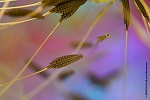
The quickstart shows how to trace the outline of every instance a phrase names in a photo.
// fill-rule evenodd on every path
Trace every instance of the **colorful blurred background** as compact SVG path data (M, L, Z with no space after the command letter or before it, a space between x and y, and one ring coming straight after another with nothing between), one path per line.
M15 82L0 98L0 100L122 100L123 96L124 68L125 35L125 27L123 19L123 12L122 7L121 0L116 0L110 8L98 22L91 32L89 36L85 42L87 45L82 47L79 53L83 54L83 59L69 65L64 68L60 69L51 69L37 75L29 77L25 79ZM23 67L31 57L40 45L55 26L60 18L60 14L51 14L42 19L38 19L24 23L11 26L3 25L0 26L0 84L2 84L12 80ZM63 21L33 60L21 76L24 76L35 72L45 67L54 59L61 56L71 54L75 49L77 45L83 38L85 34L91 25L93 21L108 3L109 2L97 3L93 1L95 0L88 1L84 5L80 7L76 13L70 18L64 21ZM131 12L132 16L131 19L131 23L129 27L128 49L127 56L126 91L126 100L150 100L150 40L142 19L134 4L134 1L130 0ZM19 0L13 1L8 6L16 6L29 4L34 3L39 1L37 0ZM18 18L13 18L6 16L2 16L1 23L10 22ZM106 34L109 33L110 37L101 42L97 43L97 38L101 36ZM61 78L63 72L73 70L73 72L69 77ZM147 63L148 70L147 77L147 99L146 96L146 61ZM57 76L51 81L51 76L56 74ZM150 1L148 0L144 1L150 6ZM45 9L42 13L48 11L51 7ZM57 75L58 70L62 70L61 74ZM31 7L27 9L34 9L37 7ZM6 86L1 86L0 91ZM4 3L0 3L1 7L2 7Z

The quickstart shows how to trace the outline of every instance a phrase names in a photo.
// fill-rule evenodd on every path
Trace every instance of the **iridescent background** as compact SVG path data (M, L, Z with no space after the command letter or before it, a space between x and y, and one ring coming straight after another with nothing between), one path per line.
M73 75L64 80L60 80L58 76L39 91L34 95L35 90L40 84L47 83L48 78L58 70L61 69L51 69L40 74L18 81L2 96L0 100L68 100L122 100L123 85L124 61L125 39L125 25L124 25L122 8L120 0L118 0L113 4L105 14L99 21L94 28L86 41L93 45L85 48L84 47L78 52L84 55L83 59L70 65L66 66L65 70L73 69L76 72ZM39 19L5 28L7 26L0 26L0 83L2 84L9 81L15 77L15 76L22 68L34 53L46 37L56 25L60 17L60 14L50 14L43 19ZM147 34L148 34L146 30L140 15L137 10L135 6L133 1L130 1L131 11L132 14L131 23L129 27L128 50L127 55L127 61L126 100L149 100L150 98L150 53L150 41ZM105 7L107 3L101 3L101 4L88 1L88 2L78 9L78 10L72 17L67 20L63 21L61 24L37 55L32 62L34 65L34 67L41 69L46 66L54 59L61 56L70 54L76 49L73 45L74 42L80 42L93 21L101 10ZM33 3L38 1L36 0L29 1L21 0L17 0L19 1L12 2L9 6L23 5ZM110 37L96 45L98 36L105 35L106 33L110 33ZM146 61L148 68L148 76L147 99L145 94L146 78ZM35 72L36 70L32 68L33 66L29 65L27 69L22 76ZM12 21L17 18L11 18L4 15L0 23ZM145 0L149 6L150 5L150 1ZM44 12L45 12L51 8L47 8ZM0 87L1 90L4 87ZM28 8L31 9L36 9L34 8Z

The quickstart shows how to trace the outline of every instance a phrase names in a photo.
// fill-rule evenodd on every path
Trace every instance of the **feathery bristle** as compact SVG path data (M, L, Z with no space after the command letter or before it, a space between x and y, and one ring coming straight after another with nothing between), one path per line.
M22 17L27 15L35 11L25 9L21 9L17 8L18 9L12 9L5 12L4 14L8 16L15 17ZM43 17L42 14L38 13L35 15L30 17L42 19L44 19L44 15Z
M83 58L83 55L81 54L71 54L73 55L68 55L60 57L57 58L52 61L49 66L45 67L49 69L50 68L61 68L66 66L74 62L79 60L79 59Z
M131 18L130 20L131 16L130 18L130 11L129 0L122 0L123 8L124 18L124 22L126 25L126 29L127 31L130 23Z
M60 3L56 5L55 6L53 9L49 10L49 12L56 13L61 13L62 14L61 17L60 22L63 20L68 18L72 16L77 10L80 6L84 4L87 0L71 0L67 1Z
M73 1L68 1L61 3L60 3L56 5L55 6L54 8L50 10L50 12L61 13L66 13L70 11L75 9L75 7L76 9L78 5L82 5L78 3L82 3L78 0L71 0ZM81 1L82 1L83 0L81 0Z
M150 10L148 6L145 2L145 1L138 0L134 0L136 6L139 11L147 20L148 21L150 21Z

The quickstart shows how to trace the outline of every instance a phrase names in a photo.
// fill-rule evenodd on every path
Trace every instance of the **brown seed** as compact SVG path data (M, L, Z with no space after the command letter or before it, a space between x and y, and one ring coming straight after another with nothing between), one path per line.
M109 35L111 34L105 34L107 35L100 36L97 38L98 42L101 42L111 36Z
M73 55L68 55L60 57L57 58L52 61L46 68L49 68L47 69L52 68L61 68L66 66L74 62L79 60L79 59L83 58L83 55L81 54L71 54Z
M55 6L53 9L49 10L49 12L56 13L61 13L62 14L61 17L60 22L63 20L68 18L72 16L77 10L80 6L84 4L87 0L71 0L67 1L60 3L56 5Z

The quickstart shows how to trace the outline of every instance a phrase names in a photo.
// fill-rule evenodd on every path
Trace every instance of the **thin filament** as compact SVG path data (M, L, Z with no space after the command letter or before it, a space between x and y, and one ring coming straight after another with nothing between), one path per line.
M2 8L3 8L7 8L10 2L11 1L6 0ZM2 9L0 12L0 21L3 16L6 10L4 9Z
M48 69L46 68L45 68L41 70L36 72L22 77L15 80L16 81L21 80L26 78L40 73ZM4 84L0 85L0 87L3 86L7 85L13 82L14 81L9 81L11 82L8 82Z
M5 1L0 1L0 4L2 2L6 2L6 0L3 0ZM15 0L7 0L8 1L17 1ZM0 7L0 9L1 9L1 8Z
M63 69L57 70L55 72L54 71L52 75L48 77L45 81L40 84L35 88L29 92L24 96L27 96L30 100L32 98L37 94L45 87L57 77L65 68L61 68ZM102 16L105 12L105 10L106 12L108 8L112 5L113 1L111 1L106 7L105 9L104 7L104 9L94 21L91 27L88 31L87 33L89 34L90 32L96 24L98 21ZM72 54L78 53L78 51L79 51L82 46L82 45L80 43L77 47L75 51L72 52ZM85 40L82 42L84 43ZM86 37L88 36L87 34ZM81 45L81 47L79 46L80 45ZM83 38L85 39L85 37Z
M0 8L0 10L4 9L8 9L6 10L11 9L24 8L36 6L41 5L41 2L37 2L37 3L30 4L28 5L18 6L12 7ZM10 1L11 0L9 0L9 1Z
M57 23L57 24L51 32L42 43L39 48L38 48L34 54L26 64L22 69L16 76L12 81L13 81L13 82L9 84L0 91L0 96L2 96L11 86L11 85L15 84L14 83L22 74L31 62L38 53L43 46L54 32L60 24L60 22Z
M126 88L126 74L127 60L127 56L128 42L128 30L126 30L126 35L125 46L124 59L124 80L123 84L124 82L123 87L123 100L125 100L125 96Z

